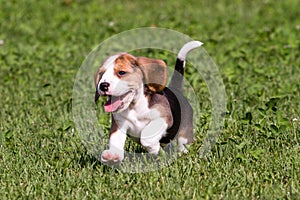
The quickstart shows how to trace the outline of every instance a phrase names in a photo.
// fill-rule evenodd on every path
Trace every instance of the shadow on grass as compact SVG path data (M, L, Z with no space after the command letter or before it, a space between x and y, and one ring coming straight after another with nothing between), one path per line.
M91 168L94 170L99 170L103 173L112 172L118 173L122 172L135 173L155 171L164 168L168 166L178 158L178 154L173 145L160 151L159 155L155 156L148 153L145 149L138 145L134 145L134 147L130 146L125 149L130 151L125 151L125 157L123 161L119 163L112 163L114 164L106 163L102 163L100 159L101 152L98 156L90 154L86 151L85 153L81 153L77 163L82 168Z

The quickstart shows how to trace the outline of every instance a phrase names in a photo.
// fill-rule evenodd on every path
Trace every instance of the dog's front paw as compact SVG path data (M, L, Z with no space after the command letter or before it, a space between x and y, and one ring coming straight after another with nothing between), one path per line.
M117 163L123 160L124 156L124 155L113 152L110 150L104 150L101 155L101 161L105 163Z

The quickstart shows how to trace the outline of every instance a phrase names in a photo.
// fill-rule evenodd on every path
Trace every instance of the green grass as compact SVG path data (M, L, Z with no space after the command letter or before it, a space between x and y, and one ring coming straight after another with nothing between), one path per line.
M1 199L140 199L297 199L300 195L300 41L300 21L299 12L300 2L296 0L279 1L214 1L206 0L182 1L94 1L90 0L66 1L0 1L0 38L4 43L0 48L0 106L1 110L0 145L0 193ZM151 26L168 28L181 32L205 43L206 50L218 66L226 88L228 108L224 130L212 151L205 159L201 159L197 153L205 133L198 132L196 143L192 145L190 154L178 159L168 167L154 172L132 174L119 171L103 165L92 156L88 154L79 137L72 118L72 91L77 71L84 59L92 49L104 40L120 32L134 28ZM195 88L204 93L200 104L204 113L198 130L206 130L207 122L210 115L209 96L202 83ZM187 72L187 79L192 78L192 73Z

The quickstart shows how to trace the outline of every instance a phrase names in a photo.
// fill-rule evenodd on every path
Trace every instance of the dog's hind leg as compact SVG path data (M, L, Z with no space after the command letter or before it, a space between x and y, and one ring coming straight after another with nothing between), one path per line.
M188 153L188 149L185 147L190 144L194 141L194 136L193 132L192 127L188 127L183 130L181 130L178 134L177 138L178 152L183 153Z

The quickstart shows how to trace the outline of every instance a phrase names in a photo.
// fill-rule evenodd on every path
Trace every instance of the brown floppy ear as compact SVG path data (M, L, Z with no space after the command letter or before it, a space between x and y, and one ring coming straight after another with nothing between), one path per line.
M164 61L158 59L154 59L143 57L137 57L137 64L143 73L144 79L144 83L148 88L149 90L153 92L157 92L161 91L166 87L167 81L167 67Z
M100 67L94 75L94 83L96 88L101 78L101 73L102 75L101 70L101 69Z
M101 73L102 75L101 70L101 68L99 68L95 74L94 77L94 81L96 89L94 99L95 102L99 99L100 95L98 92L98 88L97 87L99 82L101 78Z

